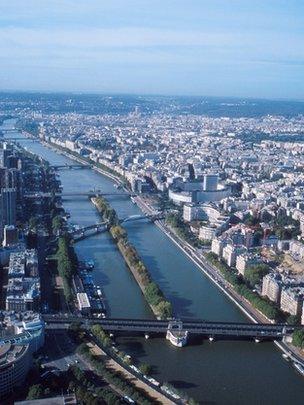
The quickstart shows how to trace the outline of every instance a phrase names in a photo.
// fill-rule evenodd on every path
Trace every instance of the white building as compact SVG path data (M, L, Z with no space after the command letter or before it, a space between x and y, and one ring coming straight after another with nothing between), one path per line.
M242 247L238 247L234 245L228 244L227 246L223 248L223 258L226 262L229 267L234 267L236 264L236 259L237 255L242 253L244 250L244 248Z
M267 297L272 301L276 303L280 302L282 286L282 278L280 274L276 273L269 273L263 277L262 290L262 296L266 296Z
M303 301L304 297L304 288L302 287L290 287L282 290L281 295L280 306L281 310L288 313L292 315L298 316L302 314Z
M261 259L257 256L244 253L245 254L238 255L236 259L236 268L238 271L238 273L244 276L245 272L245 270L252 266L256 265L260 263L261 263Z
M223 250L227 243L226 241L221 239L215 238L212 240L211 249L212 253L216 254L217 256L222 257Z

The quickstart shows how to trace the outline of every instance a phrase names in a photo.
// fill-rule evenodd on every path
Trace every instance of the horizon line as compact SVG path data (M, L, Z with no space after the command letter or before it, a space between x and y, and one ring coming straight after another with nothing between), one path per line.
M291 102L304 103L304 99L286 98L280 98L245 96L239 96L217 95L177 94L154 93L118 92L107 92L99 91L101 92L84 91L76 90L78 91L66 90L40 90L0 89L0 95L4 93L15 93L38 94L51 94L84 95L107 96L117 96L150 97L172 97L176 98L180 97L191 98L201 98L228 99L264 101L283 102Z

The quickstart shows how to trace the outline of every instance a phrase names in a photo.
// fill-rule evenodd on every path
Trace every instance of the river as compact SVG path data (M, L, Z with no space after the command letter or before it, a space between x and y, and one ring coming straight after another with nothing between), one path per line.
M280 351L271 343L217 341L176 348L164 339L154 338L147 341L143 338L118 338L121 348L138 360L152 365L154 378L169 382L202 403L225 404L302 404L304 400L304 380L287 361L283 359ZM193 318L220 321L247 321L244 315L197 267L177 246L152 223L140 221L126 224L130 241L134 244L155 280L173 305L175 315L186 318ZM77 243L76 250L80 259L92 259L96 262L93 274L96 283L102 286L106 297L110 316L121 317L150 318L152 314L131 274L126 267L115 245L108 234L100 234ZM59 173L64 191L87 191L95 186L106 192L115 192L114 184L111 180L89 169L81 170L64 170ZM64 199L64 207L71 215L70 222L85 226L99 221L99 216L87 198ZM20 143L31 151L41 156L52 164L71 163L69 159L36 142L25 140ZM112 196L107 199L121 218L133 214L139 214L139 208L133 204L127 196ZM2 127L12 128L15 120L7 120ZM7 137L19 136L11 132Z

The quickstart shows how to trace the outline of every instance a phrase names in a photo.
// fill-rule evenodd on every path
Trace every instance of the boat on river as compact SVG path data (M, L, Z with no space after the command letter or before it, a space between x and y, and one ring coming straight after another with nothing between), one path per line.
M304 376L304 368L303 364L296 362L294 362L293 365L299 373L303 376Z

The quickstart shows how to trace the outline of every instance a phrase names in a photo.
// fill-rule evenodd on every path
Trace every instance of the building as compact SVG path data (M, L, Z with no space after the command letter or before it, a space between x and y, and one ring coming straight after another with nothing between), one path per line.
M290 240L289 249L291 254L295 256L295 257L300 259L304 259L304 244L298 241L292 240L291 242Z
M26 276L25 275L25 264L26 260L25 255L25 251L20 251L22 252L12 252L10 255L8 272L8 276L9 278L13 278L18 277L18 278Z
M203 180L185 181L184 182L179 180L175 181L169 188L168 196L175 204L180 205L187 203L196 203L211 202L220 201L229 196L231 192L230 187L223 185L218 184L217 180L213 177L205 177L210 175L206 175Z
M304 304L302 308L301 324L302 325L304 325Z
M36 277L39 275L38 270L38 260L37 251L34 249L27 249L25 252L25 260L26 274L31 277Z
M38 276L38 262L37 253L34 249L30 250L29 249L10 253L10 256L8 272L8 281L6 293L5 307L7 311L19 311L38 310L40 302L40 280Z
M217 256L222 257L223 250L227 243L226 241L222 239L215 238L212 240L211 249L212 253L216 254Z
M183 217L184 221L189 222L197 220L202 220L206 218L206 214L205 214L202 206L195 204L184 204L183 209Z
M16 189L12 188L3 188L1 191L1 216L2 230L5 225L15 225L16 223Z
M38 310L40 302L40 281L38 277L15 277L8 280L7 290L6 294L5 307L7 311L19 311Z
M295 316L301 316L302 314L303 303L304 295L304 288L302 287L288 287L283 289L281 293L280 306L281 310Z
M206 174L204 175L203 186L203 190L206 191L216 191L218 188L218 175L216 174Z
M257 265L261 263L262 262L259 256L256 255L252 255L245 253L244 254L238 255L236 259L236 268L238 271L238 273L244 276L245 272L249 267Z
M280 302L282 287L283 284L281 275L277 273L269 273L263 277L262 290L262 296L266 296L267 297L272 301L276 303Z
M218 230L216 226L214 225L204 225L200 227L199 234L199 239L203 241L211 241L215 238L218 233Z
M44 343L44 323L41 319L39 314L31 312L17 313L11 311L9 312L2 311L0 314L1 318L0 333L0 394L1 398L13 392L13 390L20 386L24 383L27 374L30 369L32 362L32 356Z
M76 405L80 403L77 400L76 396L73 392L68 394L62 395L54 397L43 398L34 400L30 400L18 401L13 404L16 405Z
M38 258L37 253L35 249L27 249L22 251L12 252L10 255L8 274L8 278L28 276L29 277L38 277Z
M18 232L16 227L14 226L16 225L6 225L4 226L3 239L3 246L6 247L11 246L17 243L18 239Z
M78 307L82 314L90 314L91 310L91 307L89 299L87 294L83 292L79 293L77 293L77 297Z
M31 355L29 348L29 344L22 345L9 343L5 343L0 346L0 397L10 394L13 390L21 386L24 382L31 365L32 360Z
M226 262L229 267L234 267L236 264L236 259L237 255L243 253L244 249L243 247L239 247L231 244L226 244L228 245L223 248L223 252L222 254L223 258Z

